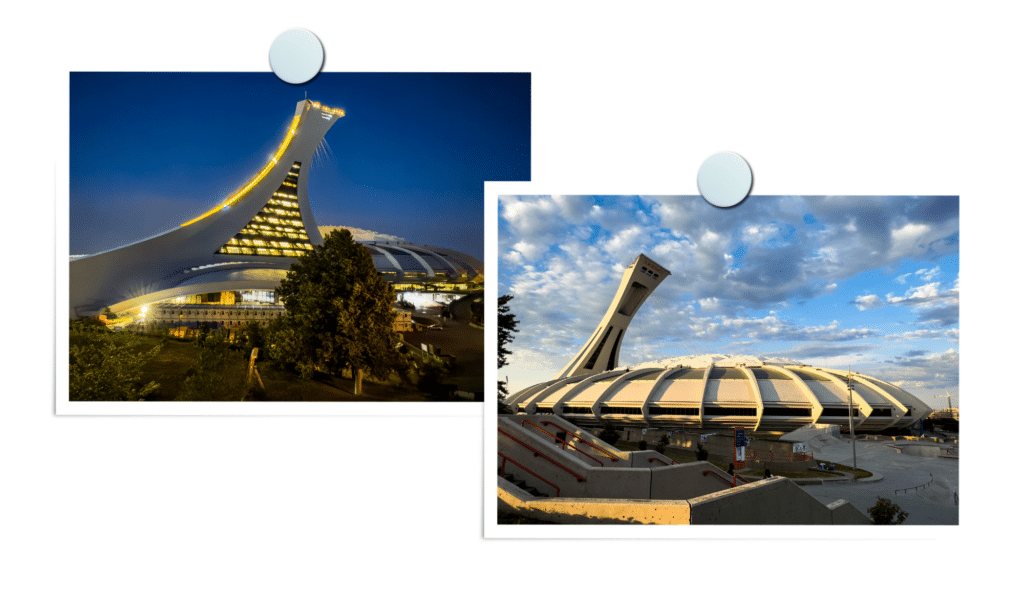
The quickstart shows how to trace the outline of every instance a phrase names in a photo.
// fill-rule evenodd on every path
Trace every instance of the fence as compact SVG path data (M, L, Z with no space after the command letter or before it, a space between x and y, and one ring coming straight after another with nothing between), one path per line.
M933 483L934 479L931 473L929 473L930 478L929 482L916 486L894 490L894 495L898 495L899 492L904 492L905 494L912 490L922 489L925 488Z

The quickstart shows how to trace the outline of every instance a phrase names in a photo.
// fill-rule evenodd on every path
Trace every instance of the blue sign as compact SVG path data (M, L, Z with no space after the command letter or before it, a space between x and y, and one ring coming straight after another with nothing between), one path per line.
M745 433L743 429L737 429L735 432L735 447L742 447L747 446L747 440L745 436Z

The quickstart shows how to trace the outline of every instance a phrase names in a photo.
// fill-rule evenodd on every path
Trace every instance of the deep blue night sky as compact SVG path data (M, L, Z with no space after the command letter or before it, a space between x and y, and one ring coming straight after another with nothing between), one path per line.
M307 190L318 225L344 225L398 236L415 243L447 247L484 259L484 180L530 181L530 74L321 73L312 82L297 86L284 83L270 73L72 73L70 83L70 254L90 254L138 240L175 227L218 204L259 171L283 139L297 103L305 97L347 111L326 136L330 156L314 161Z

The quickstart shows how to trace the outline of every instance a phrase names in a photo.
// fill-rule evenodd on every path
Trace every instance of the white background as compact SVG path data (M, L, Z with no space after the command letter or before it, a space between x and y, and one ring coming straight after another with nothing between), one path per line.
M22 3L5 11L3 29L6 188L4 390L0 396L0 582L7 587L287 587L424 585L442 587L588 586L788 584L869 585L981 582L1004 575L1015 543L1002 533L1019 530L1014 456L1000 439L1019 420L1019 387L1010 380L1017 366L1021 141L1020 10L1012 3L700 3L648 3L524 2L310 3L84 3L73 6ZM961 388L973 390L965 398L960 527L905 531L903 540L879 531L876 541L745 540L633 541L483 540L483 496L492 497L491 476L483 486L482 432L494 436L478 417L54 417L55 329L65 330L53 290L56 257L66 257L68 72L104 70L268 71L268 48L277 34L290 27L310 28L325 45L327 71L533 71L533 176L537 192L694 194L699 164L710 154L727 149L743 155L754 171L754 194L961 194L962 247ZM492 230L486 263L492 278L497 269Z

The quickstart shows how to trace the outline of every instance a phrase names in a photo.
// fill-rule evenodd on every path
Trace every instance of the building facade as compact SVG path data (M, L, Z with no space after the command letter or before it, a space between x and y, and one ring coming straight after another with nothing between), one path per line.
M319 143L345 112L307 99L297 103L289 130L273 157L251 180L214 208L172 230L126 246L91 255L73 257L70 263L70 290L69 313L72 318L100 315L106 307L117 314L175 298L208 293L275 289L298 257L324 243L311 211L307 189L310 164ZM382 277L402 289L424 284L432 287L477 286L482 279L482 263L471 256L445 249L407 244L366 244Z

